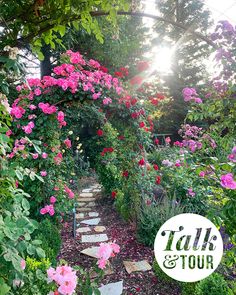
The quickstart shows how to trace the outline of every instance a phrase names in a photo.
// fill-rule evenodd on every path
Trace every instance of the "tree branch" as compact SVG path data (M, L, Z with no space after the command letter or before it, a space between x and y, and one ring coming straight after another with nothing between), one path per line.
M179 28L201 40L205 42L214 48L217 48L216 44L206 36L192 29L187 27L180 23L164 17L158 16L151 14L140 12L130 12L118 11L117 14L118 15L130 16L142 18L145 17L171 24L172 25ZM41 28L38 32L29 34L28 36L17 39L16 43L17 46L21 47L25 44L31 42L34 37L38 36L54 27L54 24L50 24L45 27ZM96 17L107 16L110 14L103 11L95 11L90 13L92 17ZM82 16L75 16L66 20L61 24L65 24L71 21L75 20L79 20Z

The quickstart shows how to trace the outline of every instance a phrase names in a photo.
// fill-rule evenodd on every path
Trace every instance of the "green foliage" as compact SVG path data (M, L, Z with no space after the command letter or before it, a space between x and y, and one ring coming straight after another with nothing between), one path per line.
M191 283L181 283L181 295L191 295L196 294L196 287L197 283L195 282Z
M219 294L224 295L228 295L233 294L229 288L223 276L217 273L213 273L213 274L201 281L196 285L196 295L217 295Z
M36 234L35 239L40 240L41 240L41 246L45 253L45 255L54 265L56 262L56 258L59 253L61 244L61 238L59 230L57 225L53 224L50 220L46 218L39 223L39 227Z
M153 203L150 205L143 205L141 210L139 214L139 219L137 233L139 241L147 245L152 247L154 245L154 241L157 233L159 229L167 220L176 215L180 214L184 212L184 208L177 203L175 199L169 199L165 197L162 201Z
M127 0L114 0L110 1L106 0L92 0L88 1L78 0L62 0L36 1L33 3L29 0L21 3L14 1L1 1L0 5L1 15L1 27L5 28L1 32L1 44L3 47L7 45L14 46L18 45L25 46L29 43L31 44L34 52L38 53L39 58L43 59L41 48L44 44L49 45L53 49L56 44L61 44L61 39L64 35L66 31L66 26L85 29L89 34L93 33L100 42L103 42L102 34L97 21L95 17L93 17L93 12L103 11L103 13L108 13L107 19L115 25L116 19L116 13L118 9L128 10L129 6Z
M155 274L159 281L161 281L163 283L167 284L175 282L173 279L163 272L159 265L158 264L156 260L154 260L153 265L153 270Z

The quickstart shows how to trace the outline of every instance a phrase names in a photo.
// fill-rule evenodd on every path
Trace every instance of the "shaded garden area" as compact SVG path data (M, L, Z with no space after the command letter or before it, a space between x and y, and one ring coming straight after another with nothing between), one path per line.
M236 159L235 124L236 120L235 75L236 28L228 21L221 21L214 25L210 10L204 5L204 1L162 1L155 3L157 14L149 15L153 22L152 27L143 20L148 14L142 1L115 0L111 1L58 1L1 1L0 6L0 183L0 295L11 294L27 295L46 294L107 294L104 289L109 284L117 283L110 295L122 294L197 295L235 294L236 193L235 167ZM173 280L162 271L155 260L153 246L157 231L168 219L182 213L195 213L207 217L218 227L224 241L224 255L216 272L200 282L184 283Z

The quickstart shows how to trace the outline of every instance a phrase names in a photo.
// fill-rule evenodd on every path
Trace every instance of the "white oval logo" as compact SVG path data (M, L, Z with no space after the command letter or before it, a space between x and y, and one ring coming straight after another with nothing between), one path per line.
M176 280L184 282L195 282L203 279L210 275L216 269L220 262L223 254L223 242L220 233L212 222L206 218L200 215L189 213L188 213L175 216L171 218L162 225L157 234L155 240L154 248L156 260L160 267L167 275Z

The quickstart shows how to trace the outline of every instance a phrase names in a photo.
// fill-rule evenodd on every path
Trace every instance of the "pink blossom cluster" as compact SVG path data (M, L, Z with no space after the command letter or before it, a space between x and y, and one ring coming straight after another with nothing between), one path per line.
M42 113L48 114L52 114L56 112L57 110L58 109L54 106L49 104L50 103L45 103L41 102L38 104L38 107L44 112Z
M76 272L70 266L62 265L63 266L59 266L55 269L51 267L47 270L48 280L50 282L55 282L57 285L59 294L66 295L72 295L75 291L77 283L77 279Z
M112 99L108 97L107 97L103 99L103 105L107 105L111 103L112 103Z
M60 165L63 160L63 157L61 152L59 152L54 158L54 162L56 165Z
M46 205L42 208L40 210L40 214L44 215L48 213L50 216L53 216L55 213L54 205L52 204L48 205Z
M66 126L65 116L63 112L61 111L59 111L57 115L57 119L60 125L60 129L62 126Z
M25 109L24 109L20 106L13 106L10 112L11 115L17 119L21 119L22 117L25 113L26 112Z
M189 149L191 152L195 152L196 150L200 150L202 147L202 143L198 141L193 140L189 139L191 140L183 140L183 146L189 148Z
M98 261L98 266L100 269L104 269L105 268L108 261L110 257L114 257L115 255L116 254L120 252L120 246L115 243L101 243L97 253Z
M70 188L68 188L65 184L64 189L64 191L69 195L67 196L71 199L74 198L74 194Z
M202 103L202 99L198 97L198 95L195 89L193 88L184 88L182 92L184 99L184 101L188 102L189 101L195 101L193 102L200 104L198 103Z
M223 175L222 174L220 181L221 179L220 185L221 183L221 186L228 189L235 190L236 188L236 181L235 181L232 173L228 173Z
M8 158L12 158L20 151L21 151L25 150L25 146L27 142L27 139L23 138L19 139L20 140L16 139L16 141L15 139L14 146L11 153L7 155ZM27 154L24 155L27 156Z
M23 129L25 133L28 134L32 133L32 129L36 126L35 125L33 121L30 121L27 125L23 126L22 127L22 131Z
M71 145L71 140L67 138L68 139L64 140L64 144L65 144L67 148L71 148L72 144Z
M228 159L233 162L236 163L236 146L234 146L232 150L231 154L228 155Z
M202 128L197 127L197 126L186 124L184 125L182 125L178 132L184 139L198 139L202 134Z

